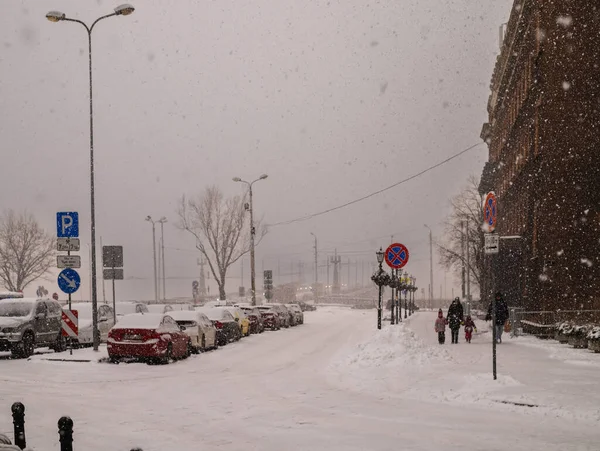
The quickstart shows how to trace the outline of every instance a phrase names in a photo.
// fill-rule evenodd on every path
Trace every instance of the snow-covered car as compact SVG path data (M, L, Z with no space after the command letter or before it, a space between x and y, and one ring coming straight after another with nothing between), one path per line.
M269 306L257 306L261 314L263 322L264 329L276 330L280 330L282 324L281 319L278 312L274 310Z
M194 306L190 303L172 303L174 304L170 304L172 311L194 311Z
M130 314L137 313L149 313L148 307L145 303L126 301L116 302L116 313L118 317Z
M47 346L58 352L65 350L65 341L61 334L62 326L62 312L60 304L56 301L48 299L24 298L20 299L4 299L0 301L0 351L9 351L16 357L30 357L37 347Z
M192 347L195 353L209 349L214 349L218 347L217 336L217 331L211 320L203 313L197 311L173 311L168 314L174 318L177 323L190 338Z
M11 299L24 298L24 296L22 292L0 292L0 300L5 299Z
M257 306L242 305L238 307L244 312L248 319L250 324L250 333L262 333L264 330L264 326L262 316L260 311Z
M298 325L303 324L304 320L304 314L301 309L297 304L287 304L285 305L288 309L294 316L295 320L295 324Z
M78 311L78 338L76 342L80 345L91 345L93 342L93 335L92 304L88 302L72 303L70 309ZM115 325L113 310L111 306L107 304L98 304L98 329L100 333L100 341L106 342L110 329ZM63 305L63 310L67 310L69 305Z
M281 321L281 326L285 328L295 325L294 321L294 317L286 307L282 304L269 304L270 307L279 314Z
M174 310L172 305L168 304L149 304L147 305L148 313L166 313L170 312Z
M208 308L202 307L195 310L205 314L215 326L217 330L217 340L219 345L225 345L230 342L240 340L242 336L241 327L230 312L223 307L210 307Z
M109 332L107 343L109 358L113 361L126 357L133 357L153 361L160 361L167 364L171 359L185 358L190 355L192 349L190 337L183 332L175 320L169 314L136 313L122 316Z
M250 322L243 310L238 307L231 306L223 307L232 314L235 320L241 327L242 336L250 336Z

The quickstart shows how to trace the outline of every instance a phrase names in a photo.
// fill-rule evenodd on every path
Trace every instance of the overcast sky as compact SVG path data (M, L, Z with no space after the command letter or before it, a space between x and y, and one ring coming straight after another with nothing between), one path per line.
M133 16L110 18L98 24L93 33L97 232L105 244L124 244L126 281L116 283L118 299L149 299L153 297L152 228L143 218L166 216L167 296L190 296L192 281L199 272L193 238L175 228L177 199L183 194L193 195L214 183L229 195L240 194L243 186L230 180L235 176L250 180L266 172L270 178L255 185L255 212L267 223L277 223L334 207L402 180L478 142L486 111L490 80L499 45L498 27L508 20L512 0L399 0L395 1L333 0L193 0L138 0ZM84 27L69 22L51 23L44 18L47 10L58 10L89 23L117 5L107 0L3 0L0 4L0 81L1 209L29 210L53 234L56 211L80 211L84 284L75 299L89 299L89 136L87 42ZM483 144L463 156L416 179L350 207L303 222L272 228L257 250L257 270L274 269L275 283L290 281L290 270L304 260L306 282L312 281L312 231L319 237L320 264L336 247L361 277L364 262L366 280L377 249L390 243L391 235L411 249L408 269L427 292L429 257L427 222L438 240L450 197L459 191L469 174L480 174L488 152ZM238 263L231 271L227 291L236 291L242 266ZM435 291L437 295L445 275L436 258ZM58 291L55 275L43 283L51 292ZM245 285L249 287L249 258L245 258ZM448 276L448 297L454 280ZM218 290L210 280L211 294Z

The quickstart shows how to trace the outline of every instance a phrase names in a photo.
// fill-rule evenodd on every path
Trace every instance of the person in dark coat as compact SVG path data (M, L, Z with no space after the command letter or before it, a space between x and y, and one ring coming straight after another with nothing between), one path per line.
M508 306L501 292L497 292L495 296L495 322L494 326L496 329L496 339L498 344L502 342L501 338L504 327L509 317L509 311ZM492 307L493 303L490 303L486 317L486 321L492 321Z
M458 337L461 325L464 319L464 312L463 307L458 296L453 301L448 310L447 317L452 336L452 343L458 343Z

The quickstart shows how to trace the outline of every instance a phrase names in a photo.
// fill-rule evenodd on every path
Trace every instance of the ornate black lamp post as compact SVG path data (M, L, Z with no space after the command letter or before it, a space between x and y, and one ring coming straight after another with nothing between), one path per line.
M380 250L376 252L377 259L379 266L378 271L372 275L371 280L377 285L379 289L378 308L378 313L377 328L381 330L382 320L382 286L389 285L391 277L382 269L382 265L384 258L384 253L381 247Z

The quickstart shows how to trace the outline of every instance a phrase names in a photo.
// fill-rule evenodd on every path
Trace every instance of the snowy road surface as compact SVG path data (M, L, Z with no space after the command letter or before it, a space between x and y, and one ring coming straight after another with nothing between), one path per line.
M375 311L359 311L330 307L306 313L306 324L292 329L253 336L218 350L166 366L65 362L0 360L0 431L12 436L11 403L20 399L26 406L26 427L28 444L38 451L59 449L56 422L61 415L70 415L75 423L75 449L89 451L126 450L139 445L146 451L191 450L483 450L600 450L600 415L599 356L526 339L506 340L499 350L499 381L492 382L489 333L476 336L471 344L437 346L432 313L418 313L406 325L375 332ZM518 402L539 405L535 409L502 402Z

